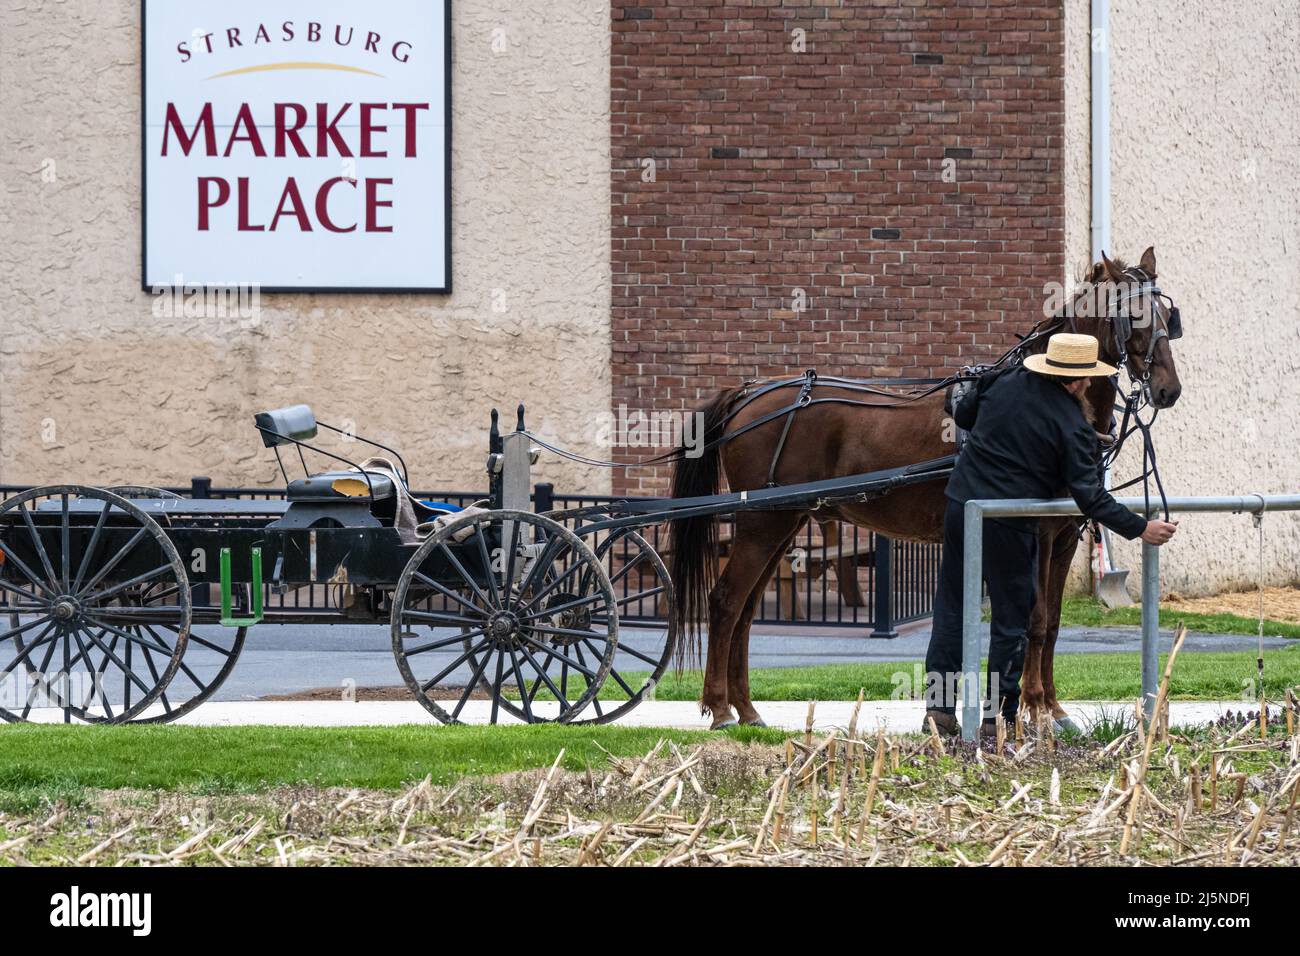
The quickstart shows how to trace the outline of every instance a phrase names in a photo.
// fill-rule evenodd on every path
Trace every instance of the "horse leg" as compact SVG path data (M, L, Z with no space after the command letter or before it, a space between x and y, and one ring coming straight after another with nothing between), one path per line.
M1040 521L1038 536L1038 584L1036 598L1027 630L1027 642L1025 659L1022 674L1021 703L1031 721L1045 711L1045 691L1042 680L1041 661L1050 617L1047 596L1053 561L1054 543L1057 532L1056 523L1048 518Z
M1063 596L1073 558L1078 546L1077 526L1070 522L1056 540L1051 559L1051 571L1044 592L1040 594L1040 600L1046 604L1046 628L1044 633L1043 650L1040 663L1041 681L1044 691L1044 706L1052 719L1061 727L1077 729L1066 711L1059 703L1054 682L1054 649L1058 637Z
M727 688L727 662L729 655L731 636L731 626L723 624L726 603L734 598L730 597L735 590L733 564L729 561L722 571L709 595L709 622L707 630L707 646L700 704L701 713L712 717L711 730L735 723L728 701Z
M754 585L732 634L729 667L729 700L736 709L741 724L749 726L766 726L753 705L749 685L749 641L751 625L767 585L778 568L803 523L799 518L770 558ZM770 540L769 534L774 534L783 522L766 515L770 528L764 531L765 539ZM782 518L793 517L782 515L774 517Z
M711 730L736 723L730 705L738 702L730 697L731 674L736 648L735 633L756 583L768 565L773 553L780 554L780 548L788 535L783 523L772 524L771 516L739 515L737 521L731 556L709 597L709 639L701 707L713 716ZM777 516L798 522L799 515ZM747 668L747 659L738 666Z

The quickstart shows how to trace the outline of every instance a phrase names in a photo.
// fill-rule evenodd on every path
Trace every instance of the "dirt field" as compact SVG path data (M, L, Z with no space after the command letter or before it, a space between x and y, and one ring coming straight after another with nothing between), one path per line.
M1163 603L1167 608L1183 610L1190 613L1231 614L1249 618L1257 618L1259 614L1259 592L1255 590L1241 592L1227 592L1209 597L1187 598L1172 593ZM1264 615L1266 619L1300 625L1300 587L1269 587L1264 589Z
M1149 753L1139 732L1118 727L1113 741L1055 739L1029 729L1022 740L986 741L982 749L936 738L848 732L795 736L783 747L718 739L687 750L663 743L641 758L611 758L584 771L542 770L463 779L449 787L420 782L402 792L298 787L251 793L94 791L72 801L0 814L0 864L173 865L828 865L1287 865L1300 865L1296 796L1300 788L1300 742L1277 713L1267 739L1249 719L1153 740Z

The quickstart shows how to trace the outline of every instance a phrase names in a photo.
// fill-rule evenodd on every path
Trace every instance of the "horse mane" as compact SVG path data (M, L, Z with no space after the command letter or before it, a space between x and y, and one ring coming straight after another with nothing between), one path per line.
M1076 272L1075 283L1096 282L1103 277L1105 269L1104 262L1091 262L1080 272ZM1122 273L1128 271L1129 267L1126 260L1118 257L1114 257L1109 260L1113 266Z

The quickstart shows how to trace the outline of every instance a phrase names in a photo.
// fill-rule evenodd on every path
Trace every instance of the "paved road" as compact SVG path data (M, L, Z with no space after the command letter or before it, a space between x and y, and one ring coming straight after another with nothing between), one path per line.
M267 625L251 629L243 654L229 679L214 699L236 701L319 688L341 688L347 680L359 687L390 686L401 684L393 659L388 627L348 625ZM786 667L871 661L922 661L929 635L928 621L909 626L897 640L877 640L866 637L867 631L814 631L799 629L756 628L751 638L751 667ZM1138 650L1141 638L1136 628L1064 628L1057 648L1064 654ZM1193 633L1188 639L1185 650L1254 650L1257 638L1246 635L1208 635ZM660 632L625 628L620 639L643 651L657 652L663 646ZM211 665L200 648L193 644L191 665L201 671ZM643 663L621 654L614 666L627 670L645 669ZM447 683L465 682L470 668L463 666L446 678ZM1265 638L1265 646L1276 648L1295 643L1281 638ZM440 667L455 659L449 648ZM1162 646L1167 648L1172 635L1162 633Z

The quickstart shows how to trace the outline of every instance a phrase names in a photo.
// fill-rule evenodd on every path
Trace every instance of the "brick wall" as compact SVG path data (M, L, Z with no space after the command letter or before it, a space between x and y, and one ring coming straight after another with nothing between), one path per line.
M613 0L611 83L613 405L644 410L693 407L716 389L752 378L781 376L814 366L824 373L860 376L936 374L998 352L1041 313L1042 285L1063 275L1063 24L1060 0L727 0ZM662 493L668 472L616 476L617 493ZM631 459L648 453L635 447L615 451Z

